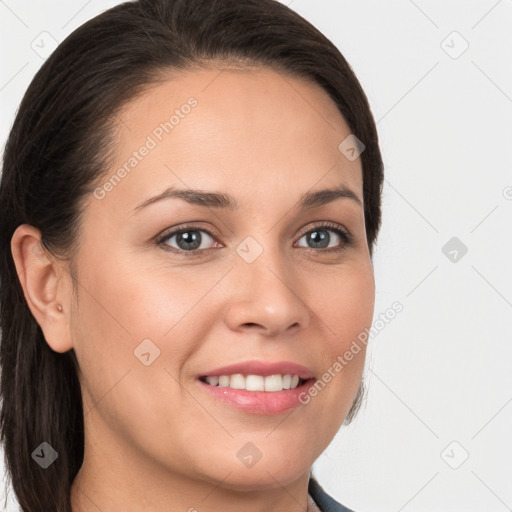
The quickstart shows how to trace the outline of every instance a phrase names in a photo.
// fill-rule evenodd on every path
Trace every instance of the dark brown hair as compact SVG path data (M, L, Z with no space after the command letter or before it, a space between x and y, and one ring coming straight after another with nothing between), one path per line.
M73 349L65 353L54 352L45 341L41 330L27 305L14 265L10 244L14 231L20 224L27 223L40 230L44 246L55 256L72 262L79 243L79 228L83 202L108 168L115 116L119 109L168 71L186 69L215 60L250 65L264 65L313 81L329 94L355 136L364 143L365 149L361 155L365 222L370 256L380 227L383 168L375 123L366 97L353 71L340 52L324 35L291 9L275 0L139 0L118 5L83 24L63 41L35 75L22 100L5 148L0 189L0 316L1 338L0 353L1 382L0 440L4 446L6 465L15 495L24 512L70 512L70 487L83 461L84 447L83 414L77 362ZM35 463L30 454L45 440L58 452L58 459L46 469ZM360 405L365 386L361 386L345 422L350 422Z

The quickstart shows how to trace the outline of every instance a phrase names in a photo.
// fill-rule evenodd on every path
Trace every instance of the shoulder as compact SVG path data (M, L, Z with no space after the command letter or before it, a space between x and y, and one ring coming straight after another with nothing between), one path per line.
M322 512L353 512L352 510L342 505L327 494L317 481L311 473L308 487L308 491L311 496Z

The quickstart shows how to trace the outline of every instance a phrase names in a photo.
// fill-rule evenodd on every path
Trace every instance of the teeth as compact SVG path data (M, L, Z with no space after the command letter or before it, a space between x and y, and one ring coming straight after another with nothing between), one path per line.
M246 384L244 376L241 374L235 374L230 377L229 386L230 387L234 389L245 389Z
M280 391L284 389L283 381L283 377L280 375L270 375L272 376L267 376L266 375L264 384L265 390L266 391Z
M206 379L207 383L211 385L216 386L219 384L219 377L217 376L213 376L211 377L206 377Z
M218 382L219 387L229 387L229 385L230 381L229 376L219 376L219 384Z
M298 375L289 375L291 374L282 375L278 374L269 376L252 375L234 374L233 375L207 376L204 381L213 386L224 387L229 387L233 389L241 389L251 391L262 391L273 392L296 388L299 385L300 379Z
M245 380L245 384L244 386L246 390L253 391L264 391L264 377L256 375L248 375Z

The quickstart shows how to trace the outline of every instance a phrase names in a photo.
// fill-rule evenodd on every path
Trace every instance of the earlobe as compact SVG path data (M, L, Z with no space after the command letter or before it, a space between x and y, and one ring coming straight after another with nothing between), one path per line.
M68 319L69 307L66 282L67 275L65 270L46 252L41 243L41 232L36 228L27 224L21 224L15 231L11 240L11 249L17 273L27 304L40 327L49 346L56 352L65 352L73 348Z

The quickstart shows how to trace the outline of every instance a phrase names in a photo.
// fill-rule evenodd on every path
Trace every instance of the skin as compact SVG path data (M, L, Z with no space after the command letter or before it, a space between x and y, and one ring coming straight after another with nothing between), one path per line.
M103 183L143 144L154 129L192 96L199 102L127 176L100 200L91 195L85 205L76 260L77 283L73 284L67 264L41 249L39 231L30 225L19 226L12 239L12 252L27 301L51 348L59 353L74 349L79 362L85 417L85 459L71 490L73 511L240 511L252 512L306 510L309 469L335 436L352 404L362 376L365 347L307 404L278 415L248 414L217 401L199 387L195 376L217 367L245 360L293 361L311 368L318 379L372 322L375 294L373 269L367 246L363 205L344 197L314 208L298 210L296 204L303 193L344 184L363 201L361 158L349 161L337 147L352 132L332 101L320 86L264 67L240 69L211 67L190 71L161 81L122 109L117 122L115 161L106 173ZM162 200L133 213L137 204L171 186L229 193L240 204L238 211L190 204L179 198ZM175 235L156 245L157 236L187 222L201 230L203 252L195 256L173 253L165 248L182 248ZM329 248L315 248L305 235L327 221L348 230L355 241L347 245L328 227ZM160 349L160 356L147 367L134 356L134 350L147 337ZM235 250L248 235L254 238L264 250L250 265ZM246 468L236 454L249 441L263 454L255 465Z

